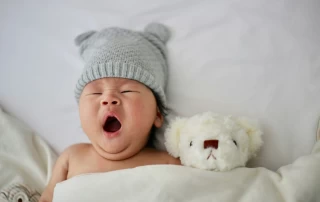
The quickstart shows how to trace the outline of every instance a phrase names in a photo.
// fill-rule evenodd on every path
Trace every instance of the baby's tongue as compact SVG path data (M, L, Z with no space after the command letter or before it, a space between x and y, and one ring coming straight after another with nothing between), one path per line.
M121 126L120 122L116 119L111 119L113 120L108 121L105 125L104 129L108 132L114 132L118 131L121 127Z

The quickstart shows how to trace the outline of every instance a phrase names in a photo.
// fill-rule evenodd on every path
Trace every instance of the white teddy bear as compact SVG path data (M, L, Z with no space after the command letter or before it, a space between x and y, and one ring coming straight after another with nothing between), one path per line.
M209 112L198 114L189 118L183 118L179 117L172 121L170 123L165 132L165 145L168 152L175 157L180 157L181 163L184 165L202 169L218 171L226 171L241 166L245 166L247 161L251 158L254 157L262 145L262 132L256 122L243 117L223 116Z

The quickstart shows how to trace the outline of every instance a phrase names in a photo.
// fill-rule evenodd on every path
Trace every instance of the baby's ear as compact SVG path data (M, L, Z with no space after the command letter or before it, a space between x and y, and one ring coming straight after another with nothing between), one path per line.
M257 153L261 147L263 143L262 138L262 134L263 134L259 125L257 122L257 121L252 120L245 117L238 117L237 119L236 117L236 122L245 130L249 138L249 151L250 155L249 158L256 156Z
M164 116L163 115L159 109L160 108L157 108L156 117L154 122L154 126L157 128L160 128L163 124L164 120Z
M76 45L79 46L85 41L91 37L92 35L96 33L96 31L88 31L86 32L85 32L79 35L74 39L76 40L74 40Z
M172 120L169 124L168 128L166 130L164 135L165 139L165 145L167 150L172 156L176 158L180 156L179 146L180 140L180 136L181 130L184 126L186 121L186 118L177 117L176 119Z

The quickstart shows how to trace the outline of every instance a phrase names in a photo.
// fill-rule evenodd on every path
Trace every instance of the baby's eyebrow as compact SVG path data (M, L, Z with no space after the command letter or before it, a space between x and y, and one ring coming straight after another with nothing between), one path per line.
M122 87L139 87L139 85L135 83L129 82L125 82L119 85Z
M122 87L129 88L127 87L132 88L138 88L139 86L135 84L125 84L120 86Z
M91 85L86 86L86 89L89 90L94 90L99 88L99 85L93 84Z

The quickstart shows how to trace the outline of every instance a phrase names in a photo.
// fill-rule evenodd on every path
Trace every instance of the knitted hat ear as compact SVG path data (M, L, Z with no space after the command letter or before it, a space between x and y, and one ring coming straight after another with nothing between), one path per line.
M170 37L170 32L168 28L162 24L158 23L150 23L145 27L144 31L153 35L160 39L163 43L166 43Z
M74 39L76 40L74 40L76 45L79 46L86 40L92 36L92 35L96 33L96 31L88 31L86 32L85 32L79 35Z

